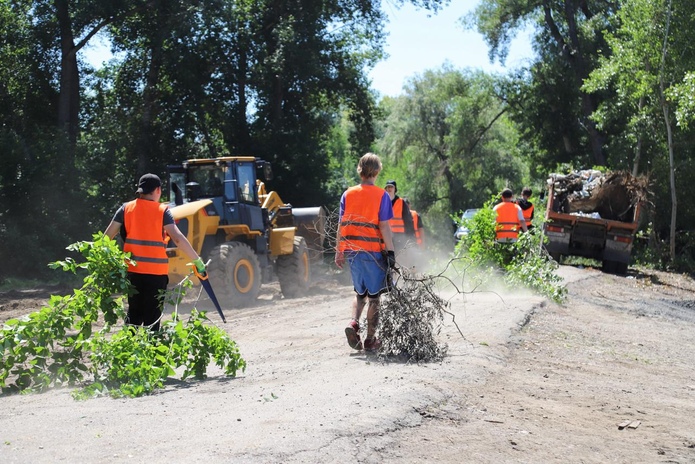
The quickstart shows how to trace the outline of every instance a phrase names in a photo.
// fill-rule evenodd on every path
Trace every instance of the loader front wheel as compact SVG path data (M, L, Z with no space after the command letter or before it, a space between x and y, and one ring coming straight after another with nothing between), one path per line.
M294 239L293 253L290 255L279 256L277 260L277 272L281 290L285 298L294 298L299 296L309 288L311 279L310 262L309 255L305 239L296 235Z
M253 250L246 244L239 242L227 242L216 247L212 250L209 256L211 260L208 270L211 285L224 306L237 308L249 306L255 302L260 291L261 283L261 271L259 262Z

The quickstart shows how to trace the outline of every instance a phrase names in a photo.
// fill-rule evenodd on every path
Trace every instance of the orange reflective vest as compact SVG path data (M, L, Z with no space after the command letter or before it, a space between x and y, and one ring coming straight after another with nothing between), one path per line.
M413 224L415 232L416 242L419 246L423 244L423 232L419 222L419 217L418 213L414 210L411 210L411 215L413 219Z
M494 207L493 209L496 213L496 240L504 242L512 242L517 240L520 227L520 224L518 216L519 206L512 202L503 202Z
M124 224L127 235L124 244L124 252L130 252L135 265L130 264L127 271L141 274L164 275L168 274L168 259L166 253L165 233L163 229L164 215L168 205L147 200L137 199L125 204L124 209Z
M392 233L397 234L395 233L405 234L405 224L403 218L403 201L400 197L394 202L392 204L393 212L394 216L389 221L391 227Z
M525 220L527 228L531 226L532 220L532 216L534 211L534 207L531 203L530 205L531 206L526 209L522 209L523 216Z
M340 225L340 240L338 244L338 251L361 251L380 252L385 248L379 227L379 212L381 201L385 191L379 187L371 185L358 185L348 189L345 194L344 209Z

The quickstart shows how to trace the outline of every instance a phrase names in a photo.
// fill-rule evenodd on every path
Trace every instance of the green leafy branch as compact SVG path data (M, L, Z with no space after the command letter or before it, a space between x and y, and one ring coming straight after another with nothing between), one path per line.
M2 356L0 363L0 388L5 392L23 392L42 391L53 386L82 384L83 388L74 395L79 398L108 393L114 396L141 396L162 387L167 378L174 376L177 369L182 368L181 380L192 376L197 379L203 379L212 359L228 376L235 376L238 370L244 370L246 365L235 342L222 330L209 324L205 313L193 310L189 319L183 323L175 314L171 321L163 321L161 331L154 333L146 329L123 326L115 331L116 323L125 318L124 301L131 289L127 276L128 256L119 249L116 242L98 233L92 242L79 242L69 246L68 250L80 252L86 260L80 264L71 258L51 264L52 268L75 273L87 271L81 287L68 296L52 296L46 307L25 317L7 321L0 333ZM95 324L102 321L104 326L95 332Z
M456 246L456 255L460 258L465 258L481 270L492 268L491 276L496 269L504 272L504 281L510 286L524 286L557 302L562 302L566 298L567 290L563 283L563 279L556 273L558 265L548 254L543 246L542 219L538 218L534 219L534 227L528 233L520 233L518 241L512 244L499 244L495 242L495 225L496 214L493 210L494 197L481 208L473 218L465 220L465 225L469 231Z

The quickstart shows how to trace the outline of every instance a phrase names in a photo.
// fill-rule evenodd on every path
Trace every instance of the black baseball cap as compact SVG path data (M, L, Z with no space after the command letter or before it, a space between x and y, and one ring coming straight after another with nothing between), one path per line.
M394 186L394 192L397 192L397 184L395 180L388 180L385 185L386 186L390 185Z
M154 191L156 188L161 187L161 181L159 177L154 174L148 173L141 177L138 183L138 188L135 193L148 194Z

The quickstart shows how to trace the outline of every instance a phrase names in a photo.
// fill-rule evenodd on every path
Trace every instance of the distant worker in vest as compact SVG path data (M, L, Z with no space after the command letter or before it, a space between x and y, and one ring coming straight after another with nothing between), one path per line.
M396 194L398 193L397 184L395 180L388 180L384 188L390 197L393 211L393 217L390 221L391 228L393 235L396 254L401 254L407 247L409 241L411 244L415 243L415 233L412 216L408 204ZM404 257L400 256L399 264Z
M374 184L383 166L378 156L368 152L358 162L357 171L361 178L361 183L346 190L341 197L339 212L339 225L336 238L337 247L335 261L337 267L342 269L346 261L349 265L355 293L350 321L344 331L350 348L372 352L377 351L381 344L376 335L378 320L380 294L388 290L388 274L395 265L394 245L389 221L393 216L390 198L386 192ZM364 343L361 342L359 321L365 305L367 306L367 328Z
M415 235L415 239L418 247L422 248L424 244L424 223L421 217L417 211L410 209L413 225ZM410 208L410 204L407 199L404 199L406 204Z
M413 272L422 272L429 258L425 255L424 238L425 232L424 227L424 223L422 218L417 211L410 209L415 233L415 240L418 247L409 250L409 261L405 263L410 265L410 267ZM408 207L410 207L410 203L406 197L404 201Z
M517 241L520 229L526 232L527 228L521 207L514 203L513 198L513 193L511 189L506 188L501 192L502 202L496 205L493 209L496 213L496 242L501 243L513 243Z
M124 204L118 209L104 233L112 240L119 231L124 243L123 252L130 252L134 264L129 264L128 277L134 289L134 293L128 297L128 310L126 323L135 326L145 326L154 331L159 330L163 304L163 293L168 287L168 258L166 254L166 234L191 259L198 272L202 274L206 271L206 266L175 223L172 214L167 205L159 202L162 193L160 178L154 174L145 174L140 178L136 192L140 197Z
M533 203L529 201L532 194L532 190L528 187L524 187L522 190L522 197L517 200L517 204L521 207L526 224L527 228L529 230L533 227L532 223L534 212L534 207Z

